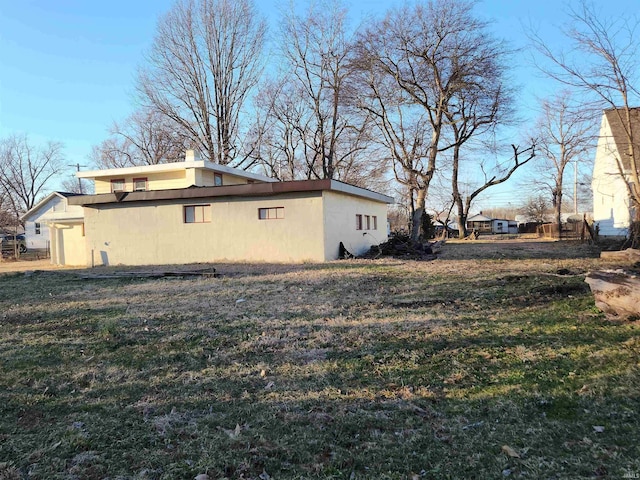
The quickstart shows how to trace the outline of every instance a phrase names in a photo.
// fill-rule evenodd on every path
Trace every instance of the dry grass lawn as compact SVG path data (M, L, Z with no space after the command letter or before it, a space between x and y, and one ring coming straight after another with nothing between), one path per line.
M591 247L569 242L447 243L438 261L420 262L389 259L297 265L216 264L223 278L82 280L70 271L0 274L0 479L192 479L201 473L217 479L381 478L400 479L528 478L533 479L616 478L640 474L640 438L639 399L640 331L635 323L608 322L595 308L583 274L604 264Z

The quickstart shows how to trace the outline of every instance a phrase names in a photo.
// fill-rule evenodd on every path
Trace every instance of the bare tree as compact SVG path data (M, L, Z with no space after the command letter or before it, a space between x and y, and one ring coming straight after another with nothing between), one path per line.
M47 185L53 177L59 173L63 161L62 144L55 142L49 142L43 146L39 147L30 142L26 135L13 135L0 142L0 189L4 195L4 199L10 210L16 217L32 208L45 191Z
M381 21L375 22L360 36L357 53L359 66L366 74L368 110L376 115L378 124L395 164L399 180L409 184L417 196L412 223L412 238L417 239L420 233L420 224L430 184L437 170L439 153L453 146L445 134L449 115L453 115L464 92L472 93L477 86L495 76L495 72L487 70L487 64L499 57L502 48L492 49L501 45L488 33L487 24L474 17L473 10L474 2L462 0L433 0L392 11Z
M148 65L140 71L137 87L144 104L170 119L187 132L194 145L208 160L225 165L239 166L248 158L244 151L241 112L249 94L258 82L262 69L262 53L267 24L258 15L252 0L179 0L160 22L154 44L147 60Z
M268 83L260 92L258 105L264 119L261 151L262 161L281 171L284 165L287 176L295 178L334 178L357 184L367 184L367 177L378 175L380 170L372 165L363 154L369 145L369 125L366 115L355 107L351 97L358 94L350 89L349 79L352 75L349 58L352 47L347 26L347 11L337 0L327 0L311 4L304 15L296 15L294 6L285 14L281 34L281 53L285 71L277 81Z
M79 178L75 178L75 175L62 181L61 185L64 192L79 194L93 194L93 184L85 179Z
M135 112L121 123L114 123L110 131L110 136L92 149L91 158L96 165L103 168L117 168L142 165L152 165L181 160L185 151L189 146L188 134L177 124L167 117L152 109L144 108Z
M253 130L255 146L252 150L255 157L263 167L268 176L282 180L292 180L312 177L311 173L304 158L307 150L303 140L310 129L308 114L305 101L299 89L290 81L280 79L276 81L265 81L256 97L256 122Z
M536 183L543 186L551 193L552 203L554 210L555 222L560 225L564 193L565 171L568 165L573 162L585 162L588 152L593 146L595 134L594 129L596 125L592 112L576 104L570 92L564 91L547 100L543 100L541 104L541 114L536 124L536 135L538 139L538 150L540 159L537 167Z
M458 215L459 235L461 239L467 234L466 227L466 218L473 202L478 196L489 188L503 183L509 180L515 171L532 160L536 155L534 142L532 141L530 146L523 148L517 145L513 144L511 146L513 154L509 159L498 163L489 169L485 170L483 162L479 166L481 173L481 180L474 190L465 196L463 203L461 195L456 199L456 203L461 203L457 210L464 212L463 218L465 223L461 223L460 215Z
M499 41L484 37L484 43L476 45L477 53L476 73L468 75L463 84L454 94L451 107L445 111L448 129L451 157L451 178L452 196L457 212L456 217L460 239L467 236L466 222L473 200L488 188L506 182L516 170L529 162L536 153L533 147L522 150L512 145L513 153L512 160L490 164L488 160L495 149L493 137L498 126L510 123L512 115L512 95L504 77L505 65L508 53ZM470 194L463 196L460 183L462 165L461 154L464 147L468 153L471 149L481 159L474 159L469 167L480 172L481 183ZM528 154L527 158L521 158L522 153Z
M0 233L6 230L10 227L14 227L19 224L19 220L15 213L15 209L10 199L3 189L0 189Z
M640 43L637 31L640 24L637 19L629 16L613 19L608 18L600 12L596 11L593 5L583 0L576 9L570 11L570 26L563 32L573 45L569 52L556 52L536 34L531 35L535 48L551 63L551 67L540 66L549 76L581 92L585 103L589 100L601 109L611 109L622 126L627 140L628 150L618 159L618 171L625 178L632 207L635 211L635 221L640 222L640 132L637 132L637 123L632 120L634 108L640 101L640 72L638 63Z
M538 223L544 223L546 215L549 210L549 205L547 199L543 195L539 195L534 197L530 197L525 204L522 209L522 213L527 216L527 221L531 220Z

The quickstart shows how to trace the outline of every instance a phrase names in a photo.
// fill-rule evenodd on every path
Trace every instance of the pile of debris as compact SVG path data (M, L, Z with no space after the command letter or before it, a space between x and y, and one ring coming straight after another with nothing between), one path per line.
M434 260L444 244L444 240L431 243L426 243L414 241L407 234L399 233L393 233L386 242L371 247L369 251L355 258L364 259L375 259L383 257L390 257L400 259L423 260ZM354 258L341 244L340 258ZM342 255L344 249L344 256Z

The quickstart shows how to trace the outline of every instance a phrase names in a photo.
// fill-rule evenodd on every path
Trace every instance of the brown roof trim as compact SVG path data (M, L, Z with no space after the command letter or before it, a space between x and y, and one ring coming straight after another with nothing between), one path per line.
M630 144L629 137L629 125L626 118L626 112L624 108L612 108L604 111L611 130L612 135L617 151L618 156L622 164L623 169L627 171L631 169L631 162L629 156L629 148ZM640 107L631 107L629 111L634 136L633 143L635 155L640 149L640 142L638 139L640 136Z
M92 195L83 195L69 198L68 203L72 205L81 205L86 206L102 204L166 200L237 196L241 197L262 196L269 196L279 194L324 191L331 190L367 198L385 203L394 203L392 198L369 190L351 186L342 182L327 179L325 180L311 180L265 183L261 183L208 187L192 187L180 189L128 192L124 195L111 193ZM339 187L342 185L351 187L347 190Z

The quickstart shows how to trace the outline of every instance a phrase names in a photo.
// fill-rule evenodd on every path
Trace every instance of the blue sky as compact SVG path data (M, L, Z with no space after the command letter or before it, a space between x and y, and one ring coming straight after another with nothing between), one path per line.
M104 139L111 124L124 118L133 111L133 88L137 67L143 63L143 55L152 43L158 18L170 8L172 0L112 0L108 2L87 0L0 0L0 138L13 133L26 133L34 141L58 140L64 144L67 163L88 165L88 157L92 146ZM518 0L486 0L478 4L478 14L494 21L495 35L507 39L515 49L525 46L527 41L522 26L531 24L540 28L543 36L560 46L557 28L564 22L563 5L553 0L522 1ZM528 61L524 52L516 56L513 77L520 86L521 115L529 116L536 96L544 96L555 88L550 82L542 79ZM346 1L355 22L368 15L379 16L389 7L403 5L399 0L354 0ZM606 3L608 13L613 16L639 13L637 0L611 0ZM277 29L279 0L256 0L257 7L267 18L273 35Z

